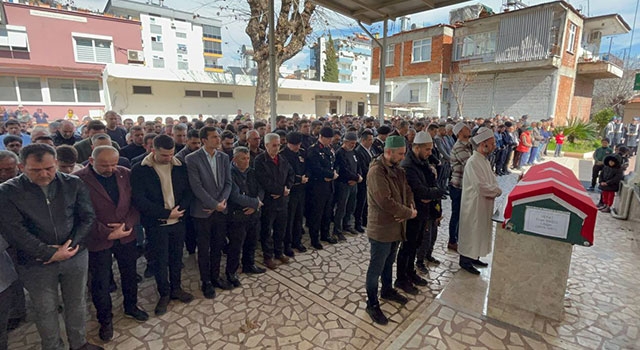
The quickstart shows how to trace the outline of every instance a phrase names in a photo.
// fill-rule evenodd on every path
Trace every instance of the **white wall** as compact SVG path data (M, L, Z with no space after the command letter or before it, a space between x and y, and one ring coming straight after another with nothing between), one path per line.
M135 80L110 77L108 81L108 91L112 109L127 117L135 117L142 115L150 119L160 116L175 116L186 115L190 117L195 117L199 114L218 116L235 116L237 109L241 109L245 112L253 113L254 107L255 87L247 86L153 81ZM278 114L290 116L294 113L305 114L309 116L323 116L326 112L323 102L333 96L338 102L338 113L344 113L346 108L346 102L350 100L353 104L353 113L357 114L357 102L365 102L365 113L369 110L367 93L335 91L321 91L279 88L278 94L287 94L302 95L302 101L278 101ZM217 98L185 97L185 90L207 90L233 92L233 98ZM132 93L133 85L152 86L152 95L136 95ZM317 96L321 98L316 101ZM320 107L319 111L316 106Z
M145 59L145 65L149 67L153 67L153 56L164 57L165 68L178 69L178 55L186 57L188 61L189 70L198 71L204 70L204 63L202 33L202 27L191 23L174 20L167 18L151 16L142 13L140 17L142 29L143 48ZM151 34L150 24L160 25L162 28L162 33L163 51L153 51L151 37L159 34ZM177 52L177 44L183 44L187 46L187 54ZM176 38L176 32L182 32L187 34L187 38Z

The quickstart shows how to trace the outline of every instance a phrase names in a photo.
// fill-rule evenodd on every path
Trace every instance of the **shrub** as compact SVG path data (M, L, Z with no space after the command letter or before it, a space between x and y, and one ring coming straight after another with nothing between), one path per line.
M571 118L569 121L568 126L556 128L556 132L562 130L568 143L575 143L576 140L583 140L592 141L597 139L598 133L598 127L596 123L590 122L585 122L577 118Z
M608 123L610 122L615 115L615 111L611 108L605 108L592 116L591 121L597 125L598 129L599 132L603 131Z

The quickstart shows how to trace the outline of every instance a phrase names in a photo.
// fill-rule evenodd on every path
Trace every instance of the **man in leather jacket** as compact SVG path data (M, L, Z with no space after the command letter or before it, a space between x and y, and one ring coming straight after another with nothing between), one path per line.
M88 254L83 243L93 224L95 216L88 190L80 179L57 171L56 153L52 146L44 144L32 144L22 149L20 167L23 174L0 185L0 224L4 238L17 249L17 270L29 293L38 317L35 321L40 335L42 349L64 349L64 344L61 338L58 317L58 288L61 287L64 302L65 326L71 349L102 349L88 343L86 339L86 290L88 266Z

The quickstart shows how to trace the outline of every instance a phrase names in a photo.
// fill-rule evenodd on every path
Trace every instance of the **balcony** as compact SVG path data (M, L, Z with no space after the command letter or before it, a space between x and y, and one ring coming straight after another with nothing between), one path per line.
M602 79L621 78L623 75L623 68L624 64L623 60L610 53L607 53L599 55L594 55L587 51L579 58L578 65L577 74L581 76L596 79Z

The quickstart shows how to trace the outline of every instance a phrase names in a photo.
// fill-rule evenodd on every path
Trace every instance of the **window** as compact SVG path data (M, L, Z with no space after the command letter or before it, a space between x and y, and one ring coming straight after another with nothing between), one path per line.
M569 30L568 45L567 50L568 52L573 54L575 51L575 47L576 37L577 27L574 23L570 23Z
M419 92L420 92L418 87L413 87L415 88L411 88L409 92L409 102L419 102Z
M224 68L222 66L217 64L217 60L213 58L205 57L205 68L211 68L220 69Z
M185 90L185 97L201 97L201 91L199 90Z
M152 93L152 91L151 86L135 86L134 84L133 89L133 94L142 94L151 95Z
M50 96L52 102L76 102L75 90L74 81L71 79L48 79L48 83Z
M17 93L15 85L15 79L12 75L11 77L5 76L0 76L0 101L18 101Z
M233 98L233 93L231 92L219 92L219 97L222 98Z
M394 49L395 45L392 44L387 46L386 55L386 66L393 66L394 64Z
M18 78L17 80L19 89L20 99L22 101L35 102L39 102L43 101L42 94L40 78Z
M345 110L345 114L349 115L354 113L352 111L353 109L353 102L351 101L346 101Z
M77 102L90 102L95 103L100 102L100 91L99 82L95 80L75 80L77 96Z
M412 63L430 61L431 57L431 38L420 40L413 41Z
M49 78L48 83L50 98L52 102L73 102L96 103L100 103L100 91L99 82L95 80L80 80Z
M157 56L153 56L152 63L154 68L163 68L165 67L164 58L162 57Z
M205 53L222 54L221 43L217 42L209 41L204 41L204 51Z
M202 97L205 98L218 98L218 93L217 91L203 90L202 93Z
M187 38L187 34L183 32L176 32L176 37L179 38Z
M162 36L160 35L156 35L151 37L152 50L157 51L163 51L163 47Z
M391 101L392 99L392 87L391 85L387 85L386 87L385 85L385 101Z
M189 68L188 61L178 61L177 66L179 70L189 70Z
M150 32L153 34L162 34L162 27L161 25L151 24L150 27Z
M216 27L207 25L202 25L203 33L203 37L209 38L220 39L221 39L221 31L220 27Z
M7 25L0 28L0 50L17 51L29 52L28 42L28 38L26 30L26 27L20 26L11 25Z
M111 39L107 40L105 39L82 37L78 37L74 36L74 43L76 62L93 63L113 63L113 52Z
M301 102L303 99L302 100L302 95L298 94L278 94L278 100L283 101L297 101Z
M183 44L177 44L177 53L181 53L188 54L187 45Z
M461 38L456 38L454 48L455 51L453 59L458 60L477 57L494 54L496 50L496 40L497 32L487 32L485 33L481 33L469 35Z

